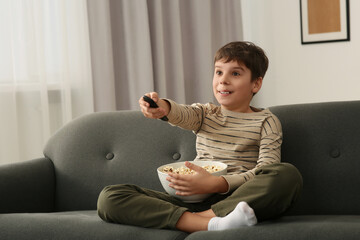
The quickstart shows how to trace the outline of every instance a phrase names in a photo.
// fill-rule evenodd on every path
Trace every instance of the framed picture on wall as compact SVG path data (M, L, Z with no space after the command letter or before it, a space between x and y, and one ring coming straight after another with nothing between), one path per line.
M302 44L323 43L327 42L350 41L350 33L349 10L349 0L300 0L300 9L301 31L301 38Z

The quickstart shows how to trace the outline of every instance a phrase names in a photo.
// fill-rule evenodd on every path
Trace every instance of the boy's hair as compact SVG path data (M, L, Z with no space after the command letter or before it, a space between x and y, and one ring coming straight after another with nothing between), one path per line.
M260 77L264 78L266 72L268 68L269 61L265 53L261 48L250 42L242 41L235 42L231 42L222 47L217 51L215 55L214 62L215 63L220 60L226 62L237 61L239 64L242 63L251 71L251 81L253 81Z

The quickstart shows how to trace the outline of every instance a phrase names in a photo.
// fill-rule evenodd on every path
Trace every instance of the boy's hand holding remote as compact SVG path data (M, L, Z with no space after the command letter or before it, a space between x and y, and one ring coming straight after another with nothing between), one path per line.
M144 95L152 99L158 106L158 108L152 108L149 103L145 101L142 96L139 100L139 104L141 108L141 110L145 117L155 119L160 119L168 115L170 111L170 104L166 101L162 99L159 99L158 94L155 92L151 92Z

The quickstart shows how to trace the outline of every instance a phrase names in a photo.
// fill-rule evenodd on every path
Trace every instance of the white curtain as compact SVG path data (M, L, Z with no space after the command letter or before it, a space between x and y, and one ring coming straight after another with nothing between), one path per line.
M112 0L106 1L88 0L89 11L94 82L95 104L95 111L105 111L113 109L138 109L138 100L145 92L156 91L163 97L171 98L180 103L206 102L215 101L212 92L213 57L217 49L231 41L242 40L241 0ZM108 63L113 63L110 67Z
M44 145L50 136L63 125L76 117L94 111L88 24L87 5L85 0L0 0L0 127L0 164L25 160L41 157Z

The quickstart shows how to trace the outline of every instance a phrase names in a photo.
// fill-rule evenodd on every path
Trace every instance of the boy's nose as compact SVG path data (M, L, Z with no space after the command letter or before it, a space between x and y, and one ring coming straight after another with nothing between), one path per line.
M220 79L220 84L224 84L225 85L229 84L229 81L224 77Z

